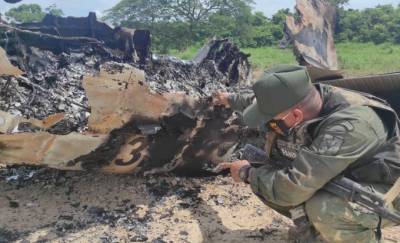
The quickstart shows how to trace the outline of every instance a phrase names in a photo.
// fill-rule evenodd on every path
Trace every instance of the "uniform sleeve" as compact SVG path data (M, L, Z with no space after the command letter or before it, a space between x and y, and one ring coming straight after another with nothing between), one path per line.
M230 107L234 110L242 112L242 111L250 105L251 105L255 96L253 95L255 94L246 93L248 94L233 94L229 96L228 100Z
M371 108L372 114L367 114L369 121L364 119L354 118L346 120L341 119L324 126L319 131L317 136L313 141L311 146L301 148L296 159L293 162L291 167L279 170L272 170L266 166L258 168L252 168L250 172L250 183L253 191L267 201L271 202L280 206L296 206L306 201L318 190L323 187L326 183L346 169L347 167L361 157L372 151L386 141L386 131L380 119Z

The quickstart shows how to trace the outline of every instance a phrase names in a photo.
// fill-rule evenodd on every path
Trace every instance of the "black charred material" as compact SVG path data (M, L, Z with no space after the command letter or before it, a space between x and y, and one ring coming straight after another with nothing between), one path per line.
M47 15L41 23L25 24L18 26L18 31L14 28L0 28L5 31L0 33L0 47L5 49L11 62L25 72L24 77L0 76L0 109L16 115L21 115L31 118L43 119L54 113L66 113L66 119L49 131L58 134L65 134L75 131L81 131L85 129L90 110L85 92L82 86L82 80L83 76L97 73L101 64L114 60L120 62L124 61L126 55L120 40L115 35L115 30L103 23L97 21L95 14L91 13L87 18L77 18L69 17L65 18ZM135 31L135 42L137 46L139 59L137 63L127 60L132 65L137 65L148 59L150 40L148 31ZM91 39L95 40L93 42L87 41Z
M117 73L119 69L136 67L145 71L146 80L143 85L158 93L165 93L183 91L191 98L199 98L195 105L180 102L169 108L174 111L163 117L149 121L134 116L120 128L112 131L107 141L91 153L71 161L70 165L81 163L83 169L96 170L108 165L113 161L116 165L142 161L140 165L141 171L149 171L155 168L165 168L160 172L178 171L182 174L199 175L210 160L210 155L221 156L238 144L240 139L255 138L257 134L242 137L238 131L240 126L238 118L235 120L231 110L221 109L212 109L210 101L210 97L214 91L222 89L230 91L247 88L250 71L248 56L242 52L229 40L214 40L205 46L192 61L184 61L171 57L161 57L151 56L150 47L150 33L145 30L134 30L123 28L111 28L105 24L98 22L94 14L90 14L87 18L67 18L48 16L40 23L19 25L17 29L5 28L0 40L0 47L6 50L9 60L24 72L24 76L10 76L0 75L0 110L30 118L43 119L55 113L65 113L65 119L48 130L50 133L61 134L85 131L91 110L82 82L84 76L98 74L102 65L114 67ZM121 146L138 142L134 139L140 139L141 146L130 161L118 161L116 157L120 151ZM20 129L25 132L36 132L35 127L25 126ZM69 37L78 40L96 40L92 43L85 41L68 43ZM45 38L40 37L41 32Z
M120 147L126 143L130 135L135 133L140 134L140 130L138 128L136 121L131 121L123 126L122 128L114 130L110 133L110 137L105 143L101 145L94 151L86 155L79 157L73 161L70 161L68 165L73 167L76 163L80 162L83 169L88 170L94 170L99 169L103 166L109 164L118 154L120 150Z
M50 131L57 134L64 134L76 131L80 131L84 129L87 123L87 119L90 114L90 109L86 95L81 82L83 75L93 74L97 71L96 67L103 59L92 51L81 49L81 53L62 54L57 55L49 51L46 51L35 48L28 48L28 54L25 59L18 56L13 56L12 60L16 60L25 71L26 77L0 76L0 110L6 111L16 115L22 115L30 118L43 119L54 113L65 113L67 118Z
M225 39L223 40L213 40L203 47L196 56L190 62L167 56L153 56L151 63L145 67L146 73L146 78L152 88L160 91L173 90L184 91L189 94L199 94L202 96L210 96L213 90L232 88L247 88L250 75L250 65L248 59L249 55L242 52L230 41Z
M223 74L228 77L228 83L224 83L227 85L232 85L245 81L248 77L250 73L250 67L248 62L249 54L245 54L239 50L239 48L227 39L222 40L214 40L210 41L207 45L203 47L193 59L193 62L199 65L207 65L208 62L212 62L215 63L216 69Z
M147 30L135 30L124 28L124 33L128 33L128 36L123 35L119 35L120 31L120 26L114 29L104 23L98 21L95 13L91 13L86 17L62 17L51 15L46 15L42 22L38 23L27 23L18 25L16 30L14 30L16 36L14 37L15 41L21 42L28 46L52 51L57 54L63 53L67 53L75 49L78 49L85 45L98 49L97 52L103 52L103 55L127 58L125 57L137 56L142 64L150 58L150 45L151 47L150 32ZM127 61L135 61L130 58ZM36 33L42 35L33 35ZM127 45L131 45L129 49Z
M18 25L19 28L48 34L66 37L88 37L97 39L106 43L106 44L110 44L116 42L113 38L113 29L106 24L98 21L95 13L89 13L88 17L62 17L51 15L46 15L42 21L38 23L27 23Z
M65 52L72 48L77 48L85 44L90 45L101 47L103 43L94 38L86 37L69 37L61 36L58 34L55 35L27 30L15 27L2 23L0 23L0 28L12 31L16 34L14 38L25 42L26 45L34 46L43 49L47 49L57 53Z

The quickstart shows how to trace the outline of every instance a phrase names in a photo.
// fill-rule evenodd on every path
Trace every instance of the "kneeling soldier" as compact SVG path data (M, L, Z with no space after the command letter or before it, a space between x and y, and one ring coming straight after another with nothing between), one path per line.
M242 110L247 107L243 113L244 122L250 127L268 126L266 149L271 163L257 168L253 167L245 160L237 161L227 165L234 180L249 183L253 191L263 202L284 215L299 218L298 209L304 209L306 218L321 235L323 239L329 242L378 242L380 228L394 224L390 221L381 218L375 213L321 189L327 183L339 175L343 175L377 192L383 193L387 192L399 176L400 158L399 141L395 142L397 146L387 146L388 142L399 137L399 121L393 109L382 100L370 95L321 84L312 84L307 70L303 67L284 65L267 71L253 86L254 95L245 97L228 93L218 92L214 98L215 103L225 105L237 110ZM395 211L400 208L400 200L396 200L388 207ZM382 156L398 156L389 163ZM383 148L389 148L389 151L382 152L377 156Z

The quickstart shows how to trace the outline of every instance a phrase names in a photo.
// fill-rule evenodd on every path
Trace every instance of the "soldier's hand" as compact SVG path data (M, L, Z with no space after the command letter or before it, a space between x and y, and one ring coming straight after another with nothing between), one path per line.
M219 168L230 169L230 172L232 177L235 182L242 182L242 181L239 174L240 169L245 166L249 166L251 164L246 160L241 160L237 161L229 163L222 163L218 165Z
M231 94L229 92L221 91L217 91L213 94L212 99L213 97L213 104L216 105L223 106L227 108L229 108L229 105L228 98Z

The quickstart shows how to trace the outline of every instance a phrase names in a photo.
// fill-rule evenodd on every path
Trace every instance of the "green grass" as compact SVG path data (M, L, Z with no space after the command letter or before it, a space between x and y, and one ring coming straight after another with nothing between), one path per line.
M291 49L281 49L274 47L264 47L262 48L244 48L243 51L250 54L250 61L254 69L264 69L279 64L295 64L297 63Z
M388 44L375 45L371 43L339 43L337 46L338 57L340 68L348 76L358 76L363 75L384 73L389 72L400 71L400 45ZM251 54L250 61L254 70L260 70L270 67L274 65L283 63L294 64L296 63L292 50L288 49L283 50L276 47L265 47L261 48L243 48L242 51ZM186 60L191 59L197 52L200 46L194 46L182 52L172 51L170 54Z
M185 60L189 60L193 58L197 53L202 46L200 45L194 45L184 50L186 51L171 50L168 55L171 55L179 58Z
M369 43L341 43L337 45L338 58L341 70L344 70L346 74L350 76L372 74L386 73L389 72L400 71L400 45L387 44L376 45Z

